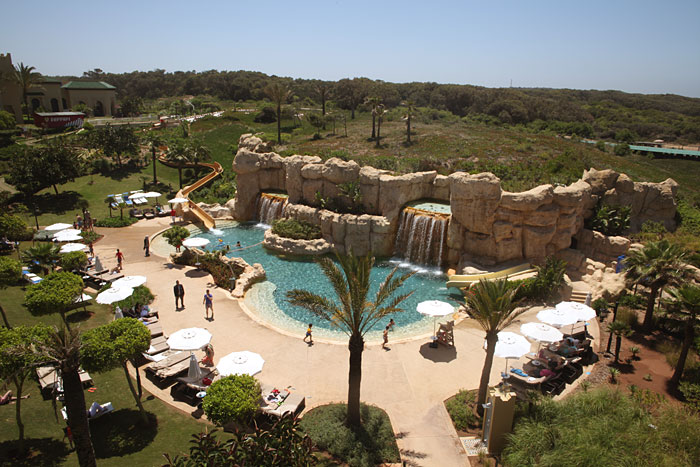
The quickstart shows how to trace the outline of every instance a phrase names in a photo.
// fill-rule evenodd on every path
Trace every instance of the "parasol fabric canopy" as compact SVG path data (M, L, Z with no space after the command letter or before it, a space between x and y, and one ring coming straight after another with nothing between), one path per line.
M85 244L77 243L67 243L63 245L62 245L60 249L60 253L68 253L78 251L82 251L87 249L87 246Z
M587 321L595 318L597 314L594 309L582 303L568 301L564 301L556 305L556 310L561 310L573 312L577 317L577 321Z
M444 316L448 315L454 312L454 306L446 302L435 300L431 300L420 302L417 306L417 311L421 314L429 316L437 317Z
M43 230L50 231L59 231L67 229L69 229L74 226L72 224L62 223L56 223L45 227L45 229Z
M63 229L53 235L54 239L55 238L59 236L64 236L73 234L74 235L79 235L81 234L81 230L77 229L67 228L68 229Z
M168 338L167 343L170 348L174 350L187 350L192 351L200 349L211 342L212 335L208 330L201 328L186 328L177 331Z
M252 376L263 370L264 360L259 354L248 351L241 351L239 352L234 352L222 357L217 365L217 369L221 376L238 375L247 374Z
M185 239L182 243L183 246L188 247L201 247L205 246L211 242L205 238L195 237L193 238L189 238Z
M117 280L112 283L112 288L134 288L144 284L148 279L144 276L126 276Z
M102 304L110 304L121 301L131 296L134 292L133 288L116 288L112 287L97 295L96 299L97 303Z
M532 322L522 324L520 329L521 333L530 338L542 342L558 342L563 338L563 334L557 329L547 324Z
M519 358L531 351L530 350L531 344L524 336L511 332L506 331L498 332L498 339L495 350L494 356L508 359L515 358Z
M200 367L197 359L194 354L190 354L190 358L188 374L188 379L193 380L201 381L203 377L202 371Z
M557 327L573 324L578 321L578 317L576 313L564 310L558 310L554 308L549 308L539 311L536 316L538 320L551 325Z
M178 204L179 203L184 203L189 201L187 198L178 197L168 200L168 203Z
M149 192L143 193L142 196L144 198L156 198L162 195L162 194L158 192L151 191Z

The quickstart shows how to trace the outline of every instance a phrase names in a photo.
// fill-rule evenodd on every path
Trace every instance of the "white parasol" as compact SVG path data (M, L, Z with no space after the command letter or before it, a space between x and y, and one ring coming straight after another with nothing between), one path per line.
M66 235L54 236L53 240L56 242L74 242L78 241L83 240L83 236L76 234L64 234Z
M174 350L188 350L193 351L201 348L208 344L212 337L211 333L207 330L202 328L186 328L175 332L167 339L167 343L170 348Z
M570 311L576 314L578 321L587 321L595 318L597 314L594 309L582 303L568 301L564 301L556 305L556 310L561 310Z
M68 229L63 229L53 235L54 239L55 238L59 236L63 236L72 234L77 235L81 234L81 230L77 229L67 228Z
M117 280L112 283L112 288L134 288L144 284L148 279L144 276L126 276Z
M43 230L50 231L59 231L67 229L69 229L74 226L72 224L62 223L56 223L45 227L45 229Z
M578 321L578 317L575 313L565 310L558 310L554 308L549 308L539 311L536 316L538 320L556 327L559 327L572 324Z
M170 203L176 204L180 203L184 203L190 201L186 198L178 197L171 199L167 202Z
M190 358L188 374L187 376L189 380L194 381L202 381L203 375L197 359L194 354L190 354Z
M436 318L454 313L454 306L448 303L436 300L430 300L421 302L417 306L417 311L421 314L428 316L432 316L434 319L434 331L433 335L437 334L435 329L436 325Z
M547 324L534 322L529 322L521 325L520 330L521 333L530 338L542 342L559 342L563 337L562 332L555 328Z
M60 249L60 253L69 253L71 252L87 250L87 246L85 244L77 243L67 243L63 245L62 245Z
M202 247L210 243L209 239L199 237L195 237L193 238L189 238L185 239L182 243L183 246L188 247Z
M530 352L531 344L525 337L512 332L503 331L498 333L498 339L495 350L494 356L498 357L505 358L506 362L505 371L503 374L505 379L509 376L508 371L508 360L512 358L517 359Z
M259 354L248 351L243 351L239 352L234 352L222 357L216 367L222 377L236 374L240 375L243 374L254 375L263 370L264 360Z
M102 304L110 304L121 301L131 296L134 292L133 288L116 288L112 287L97 295L96 299L97 303Z
M95 271L99 272L103 270L103 267L101 262L98 256L95 256L94 264L95 268Z
M144 198L156 198L162 195L162 194L158 192L151 191L149 192L143 193L142 196Z
M120 319L124 317L123 313L120 307L117 306L115 310L114 320Z

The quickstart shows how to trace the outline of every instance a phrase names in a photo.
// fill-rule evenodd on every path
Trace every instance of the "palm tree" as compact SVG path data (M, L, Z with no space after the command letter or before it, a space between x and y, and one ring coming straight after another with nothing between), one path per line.
M655 301L660 290L667 285L677 285L688 272L688 268L684 261L687 252L680 247L665 240L648 242L643 248L632 251L625 261L626 270L626 277L637 283L647 286L650 290L643 325L644 332L651 332L653 325L653 314Z
M156 167L157 159L157 151L165 142L162 136L152 131L145 135L145 140L148 145L150 149L152 154L153 172L153 184L156 185L157 183Z
M683 373L689 350L693 344L695 337L695 327L697 324L697 317L700 312L700 287L696 285L685 284L679 288L671 291L671 295L674 297L676 304L687 311L684 327L684 337L679 357L673 374L670 380L671 384L675 386L679 383Z
M50 243L39 243L26 249L21 253L22 261L31 268L29 269L40 270L45 274L54 270L56 264L60 258L60 246Z
M378 104L378 105L373 112L373 114L376 114L377 120L377 126L376 143L376 147L380 147L380 139L381 139L380 135L381 123L383 119L383 116L386 112L384 104Z
M315 92L319 95L321 101L322 111L322 116L326 116L326 101L330 96L331 92L331 88L326 83L322 82L315 86ZM325 118L323 128L325 131Z
M277 82L268 85L264 90L268 97L275 103L276 107L277 123L278 143L281 144L281 106L289 100L293 93L287 86Z
M631 332L630 326L628 323L621 321L613 321L612 323L608 324L607 329L611 336L614 334L616 338L615 346L616 346L614 355L616 364L619 360L619 354L622 340L622 336L628 336Z
M187 163L190 162L186 142L185 140L179 140L170 145L166 154L166 158L167 160L176 164L178 169L179 181L179 187L181 190L183 186L182 175L182 170Z
M477 404L478 413L483 414L483 404L485 403L496 344L498 340L498 333L511 324L516 317L523 313L525 309L516 309L519 301L514 298L518 289L511 284L505 279L494 281L481 281L470 289L466 298L466 305L469 309L471 315L479 324L486 333L486 355L480 381Z
M80 365L81 342L78 330L69 330L65 327L60 330L55 328L50 332L47 341L37 345L38 350L48 361L52 363L60 370L63 382L64 396L64 404L67 410L68 424L72 432L76 447L80 467L89 467L96 466L95 455L90 435L84 393L79 373Z
M369 97L365 99L365 103L370 107L372 115L372 128L371 139L375 139L376 135L376 117L375 110L380 103L381 103L381 99L378 97Z
M407 141L410 145L411 141L411 121L412 117L416 110L415 104L411 99L405 102L406 109L407 137Z
M362 355L364 348L364 334L389 314L404 311L397 306L414 292L411 292L393 297L392 296L414 272L411 272L396 278L396 268L388 275L380 286L373 302L366 299L370 288L370 274L375 259L369 255L360 257L336 254L340 269L329 257L318 259L319 266L330 282L341 305L329 299L301 289L295 289L287 292L287 300L292 304L306 309L321 319L327 321L349 335L349 362L347 424L354 427L360 426L360 391L362 371Z
M109 196L105 198L104 202L108 204L109 212L109 217L112 217L112 204L115 203L115 199L113 196Z
M28 118L29 116L29 110L27 102L27 96L30 88L36 86L42 82L42 78L41 74L35 71L35 67L31 66L25 66L21 61L15 68L14 73L12 77L14 82L21 88L24 108Z

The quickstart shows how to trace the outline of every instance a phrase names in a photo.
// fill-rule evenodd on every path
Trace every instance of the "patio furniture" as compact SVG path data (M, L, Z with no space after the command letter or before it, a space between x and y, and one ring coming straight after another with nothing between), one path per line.
M86 410L88 417L88 421L93 420L105 415L114 411L113 404L109 402L102 404L98 404L97 402L93 402L89 409ZM64 420L68 420L67 410L65 406L60 410Z
M582 340L587 337L587 328L585 322L578 322L570 325L562 326L560 329L564 337L571 337Z
M441 323L438 329L436 336L437 337L436 342L450 347L454 347L454 320L446 322L445 324Z
M166 341L165 337L161 335L152 339L149 348L145 353L149 355L153 355L161 353L166 351L170 349Z
M266 414L280 418L287 414L297 415L305 408L305 397L302 395L284 388L275 394L273 391L276 389L268 385L262 385L261 411Z
M135 218L140 219L144 218L144 215L142 211L138 209L134 208L129 210L129 214L130 216Z
M143 214L145 219L153 219L156 217L153 209L149 208L144 210L144 214Z
M159 336L163 336L163 330L161 324L157 321L149 323L144 323L148 328L151 334L151 337L154 338Z
M179 352L160 361L151 363L146 366L145 370L153 375L162 381L180 374L188 370L189 366L189 355L185 352Z
M36 368L36 372L40 386L42 392L46 390L50 390L57 386L61 386L61 378L59 373L55 367L50 366ZM88 385L92 385L93 381L89 373L81 369L79 373L81 382L84 386Z

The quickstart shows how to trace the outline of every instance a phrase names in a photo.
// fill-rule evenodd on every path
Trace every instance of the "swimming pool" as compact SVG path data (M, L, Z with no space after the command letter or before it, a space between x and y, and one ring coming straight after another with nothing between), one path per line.
M261 246L266 226L257 224L232 222L219 225L219 229L212 232L193 231L192 236L208 238L211 242L207 249L221 249L229 245L234 249L237 241L244 249L230 252L226 255L242 257L248 264L261 263L267 273L267 280L252 286L245 296L244 303L257 317L275 327L302 336L308 323L314 323L314 336L332 340L347 340L345 334L301 308L289 304L286 300L286 291L298 288L308 290L335 300L335 296L330 284L316 263L309 257L285 256L272 253ZM396 259L382 260L377 259L371 275L372 286L368 299L372 300L379 285L394 267L399 266L400 273L415 270L416 274L407 280L399 293L413 290L414 294L400 305L406 311L388 316L366 334L366 341L376 341L381 339L381 332L391 317L396 321L395 331L390 334L390 340L430 334L433 329L433 320L420 315L416 310L417 304L425 300L442 300L452 303L446 284L446 277L440 270L416 267Z

